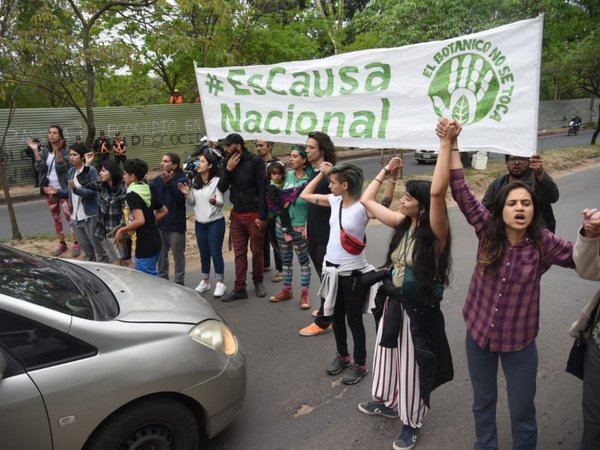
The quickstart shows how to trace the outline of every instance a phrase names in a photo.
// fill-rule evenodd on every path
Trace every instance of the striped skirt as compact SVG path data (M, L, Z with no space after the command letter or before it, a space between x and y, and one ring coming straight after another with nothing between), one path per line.
M420 395L418 365L415 358L413 341L410 331L410 318L402 307L402 321L398 339L398 346L394 348L387 348L379 346L383 330L383 322L379 324L374 355L372 395L375 401L384 403L386 407L397 409L402 423L415 428L420 428L424 417L428 409L422 400ZM386 300L381 321L385 320L389 300Z

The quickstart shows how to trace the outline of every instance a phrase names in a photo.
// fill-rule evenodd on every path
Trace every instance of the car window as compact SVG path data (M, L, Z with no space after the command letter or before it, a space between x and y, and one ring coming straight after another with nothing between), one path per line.
M47 258L19 251L4 245L0 245L0 293L48 308L53 310L85 319L102 320L110 320L118 315L118 303L106 285L97 277L85 269L66 261Z
M98 352L94 347L73 337L34 321L5 311L0 311L0 345L18 361L27 370L32 370L93 356Z

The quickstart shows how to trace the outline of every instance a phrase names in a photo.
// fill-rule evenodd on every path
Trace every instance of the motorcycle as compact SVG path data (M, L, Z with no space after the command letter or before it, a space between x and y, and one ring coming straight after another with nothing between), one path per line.
M577 135L581 125L581 120L576 118L575 118L570 121L568 131L568 136L575 135Z

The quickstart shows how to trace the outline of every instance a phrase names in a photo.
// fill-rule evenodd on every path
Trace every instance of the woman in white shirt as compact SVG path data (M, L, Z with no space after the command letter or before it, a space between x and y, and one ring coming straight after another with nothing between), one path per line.
M320 172L307 186L301 195L303 199L318 206L331 207L329 239L324 260L322 285L319 292L325 298L324 311L325 315L333 315L333 329L336 341L337 355L326 371L331 376L339 374L347 368L342 378L343 384L355 384L367 374L365 331L362 316L367 307L369 288L361 284L361 275L374 268L368 264L364 251L365 231L369 218L365 209L359 201L362 192L363 174L361 169L351 164L339 164L334 167L324 161L319 168ZM331 195L314 194L314 190L324 176L328 176ZM347 340L346 319L354 341L353 364L348 349Z
M212 289L209 282L211 259L214 265L216 284L213 296L218 298L224 295L227 289L223 282L224 276L224 262L222 254L222 249L226 227L223 212L223 197L217 186L219 179L216 175L218 170L218 158L213 152L207 152L199 156L199 165L191 186L181 183L177 186L186 197L187 203L194 207L195 217L195 229L197 244L200 252L201 262L201 274L202 278L195 290L201 293Z

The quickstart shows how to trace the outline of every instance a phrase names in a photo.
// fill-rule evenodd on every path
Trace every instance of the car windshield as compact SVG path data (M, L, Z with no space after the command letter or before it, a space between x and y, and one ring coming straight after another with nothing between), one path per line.
M16 298L63 313L86 319L97 320L110 320L117 316L119 310L117 301L112 293L104 283L95 275L89 271L65 260L48 258L19 251L4 245L0 245L0 294Z

